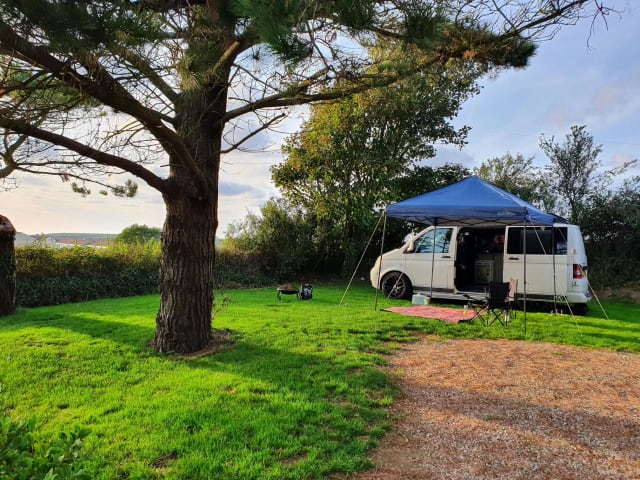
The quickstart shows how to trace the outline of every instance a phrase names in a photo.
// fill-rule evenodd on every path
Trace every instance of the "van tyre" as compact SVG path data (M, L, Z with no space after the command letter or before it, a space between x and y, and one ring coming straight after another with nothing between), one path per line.
M390 272L384 276L381 283L381 287L385 297L393 299L405 299L410 297L412 293L412 286L410 281L407 276L399 272Z
M588 312L588 305L583 303L579 303L581 304L573 304L571 308L574 315L581 316L585 316Z

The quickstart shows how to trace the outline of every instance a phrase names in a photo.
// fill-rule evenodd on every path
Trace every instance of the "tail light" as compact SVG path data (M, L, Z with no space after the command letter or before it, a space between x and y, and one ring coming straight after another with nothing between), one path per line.
M575 279L579 279L586 278L587 274L586 268L579 264L573 264L573 278Z

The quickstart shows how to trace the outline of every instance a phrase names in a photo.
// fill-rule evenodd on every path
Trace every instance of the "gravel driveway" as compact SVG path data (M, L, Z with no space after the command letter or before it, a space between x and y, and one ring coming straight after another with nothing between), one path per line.
M419 342L406 346L390 359L388 368L396 378L404 394L390 410L395 421L393 430L385 436L372 455L373 469L347 478L354 480L438 479L469 480L568 479L585 480L640 479L640 355L557 345L501 340L445 340L434 337L424 337Z

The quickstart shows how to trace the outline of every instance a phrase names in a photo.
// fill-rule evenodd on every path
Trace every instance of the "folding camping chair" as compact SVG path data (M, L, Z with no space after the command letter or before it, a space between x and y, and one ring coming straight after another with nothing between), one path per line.
M507 312L509 319L516 318L517 306L517 291L518 279L510 278L509 283L509 290L507 300L509 304L509 308Z
M485 326L489 326L496 321L506 326L510 320L515 300L515 289L517 285L517 279L513 283L513 300L511 300L510 289L512 282L490 282L487 293L486 298L480 301L470 301L469 304L474 310L475 314L472 320L478 318L483 322Z

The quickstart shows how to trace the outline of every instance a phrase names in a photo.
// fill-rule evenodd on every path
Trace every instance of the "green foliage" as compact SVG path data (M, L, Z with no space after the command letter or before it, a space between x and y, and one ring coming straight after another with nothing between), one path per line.
M214 272L214 282L216 289L258 287L260 287L271 284L278 280L276 272L270 271L265 265L265 257L258 253L239 250L225 244L222 249L216 252L216 268Z
M151 227L144 225L134 224L128 227L127 227L116 237L116 241L123 242L129 244L144 244L152 240L160 240L161 236L161 229L156 227Z
M551 193L550 186L541 170L533 166L534 157L525 158L521 153L514 155L508 153L500 157L496 157L483 162L479 168L474 169L474 173L485 180L519 197L544 211L553 211L555 204L555 195Z
M35 421L23 422L13 422L7 417L0 415L0 480L28 480L41 479L45 480L64 479L86 480L93 478L82 469L83 458L81 454L84 440L89 432L77 426L69 432L62 432L52 438L37 434L34 430Z
M95 249L87 247L56 249L38 245L23 246L16 249L17 279L17 305L24 307L64 304L108 297L124 297L158 292L158 272L160 261L160 243L153 240L146 243L129 244L122 242L111 243L106 249ZM291 270L276 266L277 258L270 257L259 249L253 250L233 248L222 248L216 255L216 269L214 273L214 282L216 289L238 287L257 287L272 283L282 277L290 277ZM270 237L264 236L265 241Z
M95 249L87 247L79 247L59 249L48 248L37 245L16 248L17 278L17 305L24 306L53 305L106 297L128 296L156 292L158 283L159 253L159 243L149 242L145 244L131 245L116 243L105 249Z
M451 62L445 66L433 65L428 68L419 68L424 54L418 50L388 42L384 48L373 49L372 55L376 56L389 72L402 72L407 78L390 89L373 89L338 102L313 105L309 119L302 127L300 132L290 137L283 149L287 160L271 170L274 182L288 200L301 208L314 223L314 238L319 255L327 254L324 263L334 263L344 272L352 272L379 216L377 210L391 199L406 194L396 187L404 185L396 180L413 176L419 169L418 164L435 155L434 142L463 145L468 127L456 129L451 123L463 102L478 91L476 80L484 72L471 62Z
M602 173L596 173L603 163L597 157L602 151L602 145L595 145L593 137L586 131L586 126L572 126L570 133L566 135L564 143L556 143L554 137L547 139L543 134L540 139L540 146L551 162L546 168L547 173L545 177L550 191L556 192L557 198L557 204L561 209L560 214L565 215L574 223L578 223L578 219L584 214L580 211L587 202L589 196L608 190L616 178L624 174L632 166L636 164L636 160L627 162L616 168L608 170Z
M640 286L640 272L637 267L640 262L640 251L637 244L640 237L640 177L635 177L627 180L618 188L612 191L606 190L593 192L581 207L578 222L587 240L585 244L590 265L589 272L590 282L598 288L636 287Z
M299 207L295 207L288 201L284 199L270 199L261 209L261 216L249 214L244 221L231 225L227 231L224 243L224 249L231 255L249 255L263 276L267 275L279 282L300 278L306 273L311 271L315 272L319 270L318 257L314 240L314 225Z

